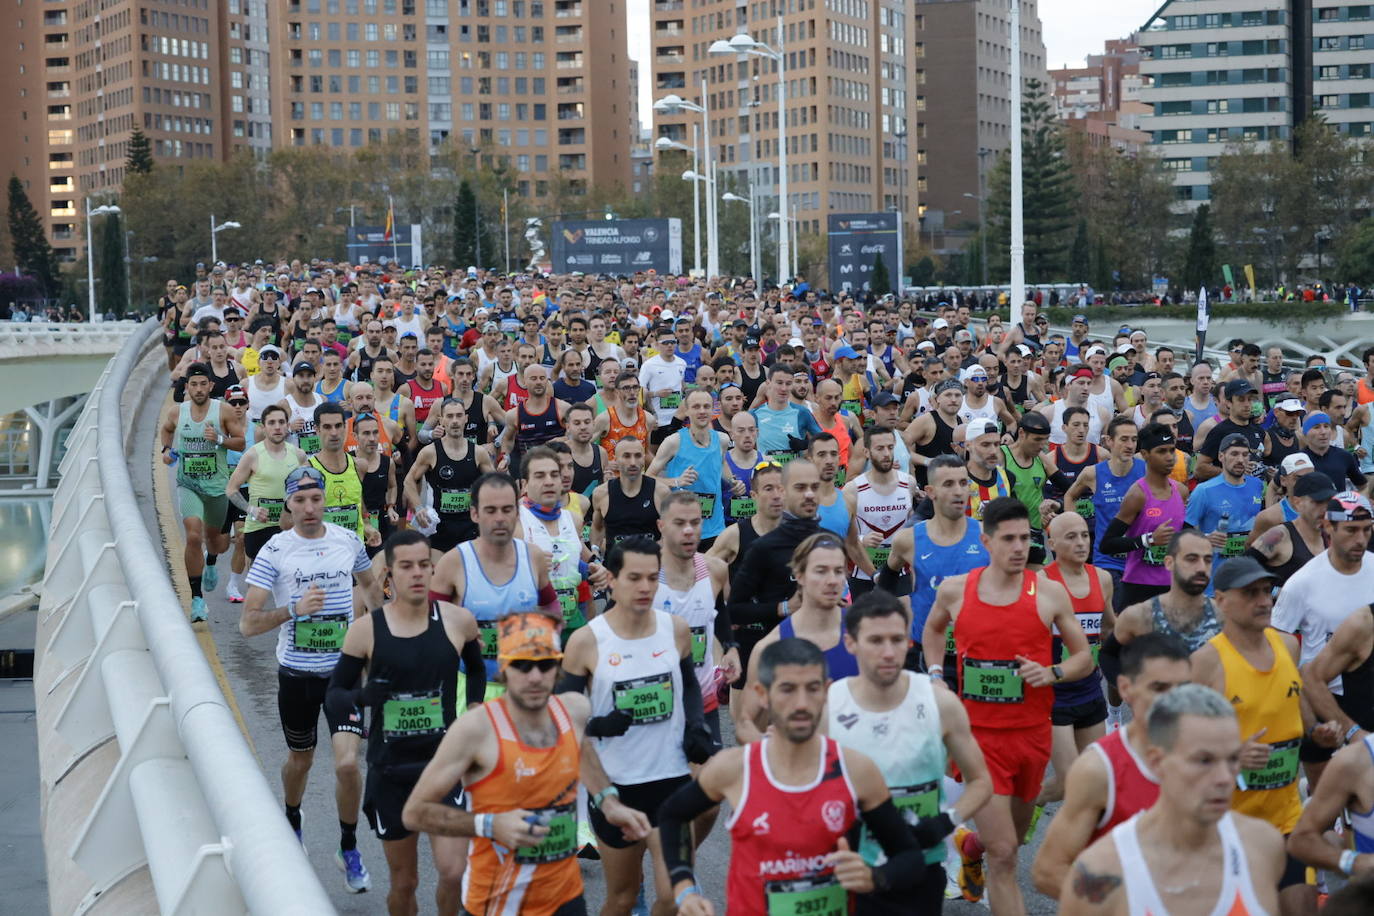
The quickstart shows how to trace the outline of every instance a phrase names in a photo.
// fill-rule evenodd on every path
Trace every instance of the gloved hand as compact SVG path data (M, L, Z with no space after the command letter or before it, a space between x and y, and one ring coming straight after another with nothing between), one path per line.
M702 725L694 728L689 726L685 731L682 747L689 762L695 764L704 764L720 749L716 744L708 729Z
M606 715L589 718L585 728L586 735L599 738L623 736L633 723L633 716L624 710L616 709Z
M391 680L385 673L381 671L370 673L364 686L357 693L357 706L362 707L371 707L382 703L388 697L391 687Z
M914 838L919 846L923 849L933 848L954 831L955 825L947 811L934 816L920 819L911 829Z

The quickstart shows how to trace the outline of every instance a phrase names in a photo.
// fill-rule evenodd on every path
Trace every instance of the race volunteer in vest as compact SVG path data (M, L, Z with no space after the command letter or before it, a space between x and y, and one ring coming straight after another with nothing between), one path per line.
M843 494L844 502L857 527L860 545L867 554L870 562L879 570L885 566L892 547L893 540L906 525L911 515L913 481L909 474L895 469L893 450L898 437L894 431L881 427L871 427L863 435L864 450L869 456L869 469L845 483ZM849 586L852 594L859 595L871 590L874 584L874 575L856 566L852 571Z
M1102 542L1110 525L1132 485L1145 476L1145 461L1135 456L1138 429L1133 420L1117 416L1106 427L1105 442L1108 452L1107 458L1082 471L1060 501L1061 507L1072 507L1078 514L1092 518L1094 531L1092 562L1095 567L1109 572L1113 580L1113 610L1119 612L1124 606L1121 578L1125 565L1125 557L1103 552Z
M193 363L186 371L186 401L166 407L160 425L163 463L177 465L176 480L178 505L185 536L184 559L192 596L191 620L195 622L207 619L207 609L202 593L202 576L206 580L205 589L212 592L219 579L214 560L229 547L228 536L222 531L229 503L225 490L229 479L228 450L242 451L245 447L243 422L219 400L210 397L213 382L209 367L202 363Z
M280 531L285 501L285 479L291 471L307 462L307 457L303 451L287 442L288 412L280 405L271 405L263 411L261 422L261 437L252 447L245 451L228 482L226 492L231 503L244 513L243 548L249 560L254 559L268 539ZM246 484L248 493L246 500L241 491Z
M1225 560L1214 577L1216 599L1223 621L1222 631L1192 655L1193 682L1211 687L1231 700L1245 741L1233 810L1268 822L1286 836L1291 833L1301 814L1299 747L1305 734L1321 747L1338 747L1341 736L1335 721L1315 726L1309 706L1302 699L1302 680L1298 668L1298 643L1296 637L1271 627L1273 576L1251 556ZM1316 913L1317 888L1305 883L1305 866L1290 855L1278 886L1284 913Z
M1189 647L1175 637L1148 633L1131 642L1122 654L1117 690L1133 712L1131 721L1094 742L1073 761L1066 774L1063 803L1051 820L1031 870L1035 889L1056 899L1075 858L1114 827L1153 805L1159 794L1158 779L1145 762L1148 745L1146 726L1148 711L1156 697L1190 680L1191 670Z
M472 837L462 905L466 914L517 913L523 916L584 916L583 885L577 856L578 780L600 803L599 814L629 842L641 842L651 833L647 815L624 804L612 790L591 742L583 741L591 704L581 693L553 694L561 657L554 619L537 612L518 612L501 618L497 652L506 693L459 718L448 730L405 805L402 816L405 828L439 837ZM451 804L455 785L463 784L467 808Z
M820 429L810 411L799 409L789 403L792 375L791 369L775 364L768 374L765 403L751 411L758 425L758 447L765 457L783 462L794 458L804 449L809 436L819 433Z
M661 811L663 840L677 911L682 916L714 916L714 909L703 893L692 870L690 826L696 817L724 801L730 802L729 829L732 845L726 888L730 916L763 916L767 914L846 914L853 894L895 893L905 900L925 876L924 854L891 797L879 767L861 752L845 748L823 732L828 679L824 654L803 638L780 640L761 651L754 690L775 724L770 736L717 753L696 778L667 800ZM860 820L889 860L875 867L850 848L847 835ZM916 835L937 839L949 818L942 814L917 825Z
M652 856L657 911L665 911L672 892L664 865L661 838L656 831L646 840L627 842L620 828L608 821L600 804L612 790L630 808L645 812L656 829L664 800L689 781L688 763L704 763L715 749L704 719L700 687L694 673L690 628L686 620L653 609L660 573L660 546L652 539L635 537L618 543L608 553L605 565L611 576L612 607L570 638L563 661L564 676L559 686L574 691L589 689L593 716L586 728L613 786L593 796L590 818L606 877L606 911L629 913L640 889L646 847Z
M747 492L744 482L727 471L725 459L728 439L711 427L712 399L709 392L695 388L685 396L688 426L663 439L647 472L650 478L659 479L673 489L683 489L699 494L704 519L701 536L707 548L723 532L725 515L722 494L727 492L733 497L743 497Z
M325 478L318 469L307 465L291 470L284 485L294 528L274 535L261 550L245 577L249 586L238 627L245 638L277 630L278 707L288 754L282 770L286 817L299 838L302 834L301 806L307 778L313 763L319 717L323 709L331 738L336 784L335 796L341 833L338 859L349 893L360 893L370 888L370 879L356 847L356 829L362 786L357 754L363 733L363 714L356 708L341 718L325 705L327 687L353 617L355 580L367 607L380 607L385 600L361 540L352 530L325 521Z
M421 448L405 479L404 490L407 503L414 511L416 523L425 528L433 522L438 527L428 542L435 554L442 554L475 537L478 530L471 513L471 486L481 475L496 470L485 448L464 435L467 419L463 402L447 397L437 409L440 415L437 437L428 445ZM420 482L423 478L429 485L433 506L426 506L420 497Z
M909 639L909 614L899 599L878 590L860 597L845 615L845 643L858 662L859 675L831 681L828 692L828 733L843 747L864 753L880 768L895 804L925 850L926 872L918 887L905 893L861 895L857 901L857 914L938 913L942 907L945 884L943 839L960 823L970 820L992 795L992 786L981 751L972 736L966 712L954 693L940 688L926 675L903 670ZM948 757L953 759L963 777L962 794L951 804L943 788ZM858 851L869 865L881 865L886 859L875 838L864 829Z
M407 798L458 712L456 686L460 657L467 672L466 699L469 706L480 704L485 686L479 632L473 616L464 609L428 598L433 562L424 536L414 529L398 532L385 545L385 562L392 585L393 599L350 625L329 684L326 704L336 719L346 720L358 709L371 709L363 812L383 845L390 873L387 907L391 913L416 913L418 836L402 825L402 811ZM437 913L457 913L467 844L445 836L429 837L439 876L436 892ZM463 803L461 787L455 785L447 801L456 807ZM366 685L358 687L363 668L367 671Z
M500 692L495 680L497 669L497 621L508 612L541 611L561 619L557 593L549 581L549 557L542 549L514 538L519 521L519 494L514 480L502 472L482 474L471 486L471 515L477 526L477 536L444 554L436 565L431 587L431 598L464 607L476 618L482 635L488 698Z
M347 429L346 414L341 406L327 402L316 407L315 424L321 439L321 451L309 459L311 465L320 471L325 481L325 521L349 529L365 542L379 540L379 531L368 523L362 497L362 475L353 456L344 450Z
M943 580L924 628L923 649L928 672L941 677L945 627L953 620L960 694L993 779L994 797L979 815L977 842L986 850L988 861L987 889L992 909L999 914L1025 911L1016 876L1018 849L1028 827L1050 755L1053 685L1086 677L1093 668L1093 659L1065 588L1045 575L1026 570L1031 544L1030 518L1024 504L1012 497L989 502L984 511L982 541L990 556L989 566ZM1061 666L1052 655L1055 626L1069 654ZM976 849L973 838L960 835L954 840L967 859Z
M1160 424L1151 422L1140 430L1137 443L1145 465L1145 475L1130 487L1117 512L1097 543L1104 554L1127 554L1122 578L1122 607L1137 603L1168 591L1170 579L1164 560L1171 537L1184 525L1185 511L1183 489L1171 476L1177 459L1176 440L1172 432Z

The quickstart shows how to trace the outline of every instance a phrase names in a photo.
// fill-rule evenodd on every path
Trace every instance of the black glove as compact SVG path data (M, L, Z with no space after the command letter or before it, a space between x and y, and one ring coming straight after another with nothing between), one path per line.
M929 849L934 847L955 830L955 825L947 811L934 816L920 819L911 829L913 837L922 849Z
M356 694L358 707L372 707L384 702L390 692L391 686L391 680L386 674L378 672L370 674L364 686Z
M633 722L633 716L624 710L616 709L603 716L592 717L587 722L585 728L585 734L592 737L602 738L622 736L627 732Z
M704 764L720 749L716 744L709 731L704 727L689 727L685 729L682 747L689 762L695 764Z

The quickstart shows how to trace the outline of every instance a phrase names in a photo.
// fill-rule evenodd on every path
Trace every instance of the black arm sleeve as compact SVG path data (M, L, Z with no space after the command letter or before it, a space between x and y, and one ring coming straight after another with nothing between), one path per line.
M1058 501L1062 502L1062 495L1066 493L1073 484L1075 479L1068 476L1061 470L1057 470L1054 474L1049 476L1044 489L1047 491L1056 491L1061 494L1059 497L1053 497Z
M1124 555L1139 547L1138 541L1125 535L1130 525L1118 518L1114 518L1110 523L1102 539L1100 547L1103 553L1114 555Z
M696 676L693 662L690 656L680 661L680 671L683 687L683 709L686 730L706 729L704 714L704 702L700 686Z
M716 615L713 627L713 635L725 648L737 643L733 630L733 624L728 605L721 594L716 597Z
M1121 673L1121 653L1123 646L1117 639L1114 631L1109 633L1101 640L1098 663L1102 673L1108 684L1114 687L1118 677Z
M658 815L664 861L672 884L685 880L695 882L692 864L694 849L691 833L691 824L698 817L718 804L709 798L696 780L692 780L668 797L659 808Z
M878 569L875 582L877 587L891 594L899 596L908 595L913 591L910 572L897 573L885 564Z
M765 551L760 549L760 541L755 541L745 553L732 581L731 594L728 610L734 624L742 626L753 624L762 624L764 631L771 630L778 620L776 601L759 600L766 575L760 560Z
M482 641L480 637L465 643L461 652L461 656L466 676L466 685L465 689L467 706L484 702L487 679L485 662L482 655Z
M562 675L555 688L555 693L563 693L567 692L578 693L585 693L589 679L587 675L575 675L565 672Z
M1356 489L1363 489L1367 482L1368 478L1359 468L1358 460L1350 453L1346 451L1347 465L1347 476L1354 485Z
M889 798L876 808L861 813L862 820L880 844L887 857L886 864L873 868L875 885L880 890L910 890L922 881L926 868L923 851L916 842L908 826L893 802Z
M364 665L364 659L345 653L341 653L329 681L326 696L326 706L338 721L347 721L350 715L357 706L358 698L358 685Z

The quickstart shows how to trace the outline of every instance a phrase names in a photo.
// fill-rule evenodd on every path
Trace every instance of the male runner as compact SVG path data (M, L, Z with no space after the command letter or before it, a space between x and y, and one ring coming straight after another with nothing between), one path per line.
M917 483L922 488L928 483L927 468L932 460L942 455L954 455L955 431L962 423L959 414L963 397L963 387L959 382L950 379L935 385L933 409L920 415L907 428L903 434L904 442L910 450Z
M1031 520L1024 504L1012 497L993 500L984 509L982 541L990 556L989 566L942 581L923 631L922 645L927 669L933 677L943 676L943 637L947 625L953 621L960 693L993 778L995 796L979 816L977 841L962 834L954 840L967 861L978 859L978 844L986 850L989 865L987 887L992 909L999 914L1025 912L1016 876L1018 849L1028 827L1035 799L1039 793L1051 743L1052 685L1088 676L1094 663L1067 590L1047 576L1026 569L1031 547ZM1053 663L1053 627L1057 628L1068 654L1062 665ZM965 868L960 880L966 896L976 899L981 889L972 885L974 868Z
M1231 811L1231 799L1241 765L1242 739L1235 712L1224 696L1199 684L1181 684L1153 702L1146 723L1148 746L1145 764L1160 782L1155 804L1118 826L1077 857L1058 894L1062 916L1125 916L1142 913L1200 916L1216 913L1250 916L1280 913L1277 883L1286 866L1282 837L1264 821Z
M699 389L693 389L684 398L689 425L668 436L661 443L647 472L649 479L660 479L673 489L684 489L698 493L704 518L701 536L708 544L722 533L725 526L722 494L728 491L735 497L746 495L744 482L726 472L724 459L728 438L711 428L712 400L710 393Z
M1044 565L1046 558L1044 530L1041 508L1045 500L1045 485L1054 472L1053 457L1044 452L1050 433L1049 422L1042 416L1033 412L1023 416L1019 421L1016 438L1012 444L1002 446L1003 466L1012 484L1012 495L1026 506L1032 528L1032 543L1029 563L1038 568Z
M760 653L755 690L759 703L776 724L769 737L717 753L698 776L666 801L660 813L665 853L680 916L713 916L715 911L698 886L690 864L692 847L688 828L695 818L723 801L729 801L732 848L726 891L731 916L760 916L784 913L845 914L852 894L907 892L922 882L923 853L892 800L879 768L861 752L842 748L836 740L821 733L828 680L825 655L802 638L779 640ZM889 858L882 866L872 866L850 848L846 835L860 819ZM916 834L935 845L948 817L936 816L931 824L918 824Z
M244 513L243 546L247 558L252 561L270 538L281 530L280 524L285 508L285 481L290 472L306 462L308 456L296 446L287 443L288 413L281 405L271 405L263 411L261 422L262 435L255 444L244 452L226 486L229 501ZM241 491L245 485L248 491L246 500Z
M588 403L584 401L571 404L562 419L567 433L563 440L568 445L573 463L572 491L589 499L594 489L605 483L610 471L610 460L604 448L592 441L596 410Z
M1256 558L1274 573L1277 585L1281 588L1314 557L1328 548L1329 542L1324 522L1328 503L1338 492L1327 476L1315 471L1297 478L1293 485L1291 497L1285 499L1294 509L1295 517L1270 527L1262 536L1255 538L1252 530L1246 553Z
M218 581L217 556L229 548L228 536L222 530L229 501L225 492L230 475L227 460L227 450L242 451L245 447L243 423L219 401L210 398L213 381L209 367L202 363L194 363L186 371L186 400L179 404L172 403L164 412L160 427L163 462L169 465L176 464L177 497L185 536L184 557L192 597L191 621L206 621L208 613L201 589L213 591Z
M1217 567L1226 559L1241 555L1254 518L1263 507L1264 481L1248 474L1253 455L1249 440L1239 433L1231 433L1221 442L1217 454L1222 473L1197 485L1187 503L1185 523L1210 537Z
M1082 471L1060 501L1061 507L1071 507L1079 514L1091 519L1094 527L1092 564L1111 573L1114 585L1113 600L1115 610L1119 612L1123 606L1122 601L1121 577L1125 564L1124 557L1103 552L1102 541L1111 522L1120 510L1121 504L1134 483L1145 475L1145 460L1135 457L1138 429L1133 420L1118 416L1107 423L1105 437L1107 457Z
M414 529L399 532L385 543L385 560L394 598L349 626L329 684L326 704L336 720L345 721L361 708L371 708L364 812L383 846L390 874L387 904L390 916L410 916L416 912L418 837L402 825L402 810L422 771L439 746L445 731L458 715L456 683L460 658L471 676L467 681L467 705L481 703L485 682L478 626L469 611L428 597L433 564L425 537ZM431 834L430 842L439 876L435 909L446 916L458 914L467 843ZM463 803L460 789L449 798L455 807ZM364 667L368 672L366 686L357 686Z
M288 386L287 395L279 404L289 412L288 441L309 457L320 451L320 438L315 428L314 411L325 399L316 393L314 386L315 380L315 367L308 362L298 362L293 369L291 382Z
M438 405L447 395L447 386L435 378L436 354L427 348L417 351L417 376L407 383L407 392L414 406L414 413L417 423L422 424L426 421L432 408Z
M1374 735L1366 734L1348 739L1344 748L1336 752L1325 769L1324 777L1304 805L1303 812L1288 841L1288 850L1291 855L1313 867L1342 872L1355 885L1368 885L1370 873L1374 871ZM1342 816L1348 817L1349 828L1353 834L1353 849L1331 843L1327 838ZM1328 914L1332 905L1329 899L1321 911ZM1354 912L1370 912L1367 907Z
M591 545L606 552L619 540L638 535L657 536L657 506L669 491L667 483L644 475L644 443L635 437L626 437L617 444L614 463L618 476L592 492Z
M565 434L562 419L569 405L552 397L548 366L533 364L525 368L529 397L508 412L506 426L500 440L502 449L509 457L509 472L516 475L520 471L523 453L529 449Z
M992 795L993 787L981 752L971 733L967 714L955 695L924 675L902 670L910 640L909 612L897 598L878 590L860 597L845 614L845 644L858 663L859 675L831 681L828 691L828 733L844 747L862 752L879 766L895 803L913 830L921 829L920 844L926 848L924 881L906 895L875 894L858 897L857 914L938 913L942 906L945 883L943 839L960 823L970 820ZM963 777L962 791L950 806L943 787L947 757L953 759ZM873 836L863 833L858 850L869 865L880 865L884 858Z
M599 806L612 789L623 803L648 815L651 825L657 829L663 802L689 780L688 763L704 763L715 749L704 721L700 686L694 674L690 628L686 620L653 609L660 573L660 546L649 538L635 537L617 543L608 553L606 567L612 578L612 607L570 638L563 661L564 677L560 685L576 691L589 687L593 717L587 724L587 735L599 739L595 747L613 787L594 796L590 816L606 878L606 913L629 913L641 886L646 846L652 857L656 899L651 910L657 916L673 913L660 835L653 833L645 840L627 842L620 829L609 822Z
M307 464L291 471L286 480L287 507L293 520L293 529L278 533L265 544L247 574L248 590L238 627L245 638L277 630L278 706L288 753L281 770L287 818L298 837L302 836L301 802L314 757L319 715L324 709L335 763L335 796L341 835L336 861L345 874L345 888L352 893L365 892L371 880L356 848L356 830L362 783L357 757L363 731L360 711L341 718L325 704L327 688L353 618L355 580L367 606L380 607L385 601L360 538L350 529L325 522L325 476Z
M740 517L718 537L707 552L709 556L720 558L730 566L732 576L740 560L754 541L776 528L781 520L784 507L782 468L775 463L765 462L751 469L750 482L752 495L746 499L731 498L731 504Z
M1171 476L1177 457L1175 435L1161 424L1151 423L1140 429L1137 445L1145 463L1145 475L1136 483L1131 485L1117 512L1098 541L1103 554L1127 554L1122 579L1122 605L1140 602L1169 590L1169 575L1164 566L1164 559L1170 539L1185 523L1184 490Z
M751 410L758 426L758 448L767 457L786 461L798 455L809 436L819 433L819 428L810 412L799 410L788 402L793 373L785 366L775 365L768 373L768 383L762 389L766 397L765 403Z
M581 875L577 860L578 780L599 800L600 815L629 842L642 842L651 832L647 815L625 805L613 790L591 743L583 740L592 706L580 692L553 694L561 657L555 621L535 612L515 612L501 619L497 653L506 692L472 714L459 717L449 729L405 805L402 815L405 828L436 836L473 838L462 909L471 914L509 912L530 916L583 916L586 912ZM469 803L466 809L449 802L460 782Z
M414 511L417 524L427 528L433 522L438 527L428 544L437 557L454 548L460 542L470 540L477 535L477 526L472 517L470 487L481 475L496 470L485 448L465 436L467 418L463 402L447 397L438 408L440 436L421 448L404 480L405 501ZM425 505L420 496L421 479L428 481L432 498L432 507Z
M1031 871L1035 888L1044 894L1056 899L1076 856L1118 824L1154 804L1160 790L1157 778L1144 762L1148 747L1146 728L1148 710L1156 697L1190 680L1190 650L1180 639L1160 634L1147 634L1132 641L1122 654L1121 673L1117 679L1117 689L1132 713L1131 722L1092 743L1067 769L1063 803L1051 820Z
M879 570L885 567L895 538L905 528L913 507L913 480L907 473L897 470L894 465L895 431L882 427L872 427L863 433L864 448L869 457L869 469L844 485L843 497L849 513L858 527L859 540L871 563ZM851 576L850 590L856 597L874 588L874 575L856 566Z
M364 543L380 541L380 532L368 518L362 497L362 473L357 466L356 459L345 451L346 417L344 408L326 401L317 407L315 413L315 425L321 439L321 450L309 459L310 464L322 473L325 481L325 520L354 532Z
M373 364L376 359L389 354L382 344L383 323L379 320L373 319L367 322L363 330L364 340L362 346L355 348L349 355L346 368L354 381L365 382L371 381Z

